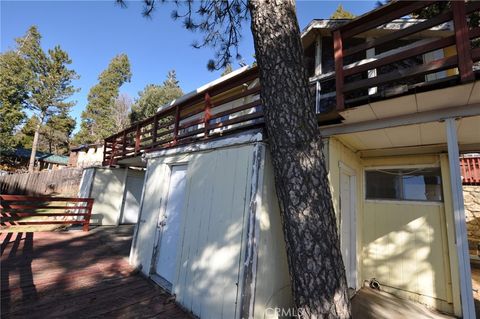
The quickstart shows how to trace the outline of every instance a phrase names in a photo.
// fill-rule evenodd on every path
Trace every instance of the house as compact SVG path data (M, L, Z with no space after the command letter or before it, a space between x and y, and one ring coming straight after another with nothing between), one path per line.
M31 153L31 149L25 149L20 147L8 152L8 151L2 154L2 166L5 171L17 172L18 171L24 171L28 170ZM67 167L68 161L68 157L66 156L53 154L42 152L37 151L35 155L35 169L36 171L61 169Z
M103 144L85 144L70 149L68 164L69 167L78 167L80 168L96 166L101 166L103 159Z
M313 20L304 31L302 37L318 117L338 224L348 286L354 291L374 280L385 291L463 318L475 318L473 302L459 154L480 151L480 86L479 73L475 65L480 59L480 50L471 46L471 40L480 37L480 28L467 28L467 15L480 10L479 2L453 2L450 10L428 20L398 19L433 3L429 2L394 2L351 21ZM113 171L130 167L146 168L139 208L138 220L129 261L144 274L173 294L179 304L201 318L277 317L276 309L292 309L293 305L286 253L268 143L265 133L257 68L245 67L204 86L162 108L157 114L105 139L103 164Z

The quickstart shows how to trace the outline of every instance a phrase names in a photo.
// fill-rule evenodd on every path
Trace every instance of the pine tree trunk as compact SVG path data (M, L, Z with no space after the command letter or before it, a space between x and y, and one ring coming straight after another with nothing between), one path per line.
M39 134L41 126L41 122L38 124L37 124L34 135L34 137L32 145L31 154L29 162L29 166L28 171L33 173L35 164L35 159L37 148L39 138Z
M276 186L281 210L294 298L297 307L308 318L350 318L350 304L336 221L323 154L319 128L313 108L313 100L308 87L308 80L303 61L303 49L293 0L250 0L251 24L262 89L261 94L270 148L272 155Z

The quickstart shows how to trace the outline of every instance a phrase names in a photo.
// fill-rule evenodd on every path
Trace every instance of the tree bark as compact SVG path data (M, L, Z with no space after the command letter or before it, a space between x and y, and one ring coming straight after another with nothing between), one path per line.
M265 114L265 119L275 176L276 188L280 204L294 299L299 312L306 318L350 318L351 314L344 265L342 259L336 221L322 149L320 133L313 107L313 100L309 89L295 7L293 0L250 0L251 26L262 87L261 96Z
M35 130L34 137L32 145L31 154L29 162L29 166L28 171L33 173L35 164L35 159L37 148L41 126L43 122L43 116L40 121L37 125Z

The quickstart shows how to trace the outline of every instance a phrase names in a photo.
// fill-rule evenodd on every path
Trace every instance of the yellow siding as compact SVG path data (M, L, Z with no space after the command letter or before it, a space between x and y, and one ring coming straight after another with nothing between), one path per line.
M330 137L328 149L329 176L335 210L338 217L340 198L340 173L339 164L342 163L355 171L357 178L356 192L357 224L357 286L360 287L363 282L376 278L385 290L403 297L415 300L447 312L458 311L458 282L455 257L451 258L450 252L455 250L454 241L453 222L451 214L450 191L448 180L448 164L444 158L441 163L439 155L425 155L367 158L361 158L338 139ZM364 172L367 167L401 167L409 165L434 165L442 167L444 203L433 203L386 201L365 201L364 182Z
M363 280L377 279L386 291L427 304L443 311L452 312L452 293L448 242L444 203L411 202L401 201L377 201L365 200L364 208L363 233L363 267L362 274ZM364 159L365 167L376 166L440 165L439 156L410 156L399 157ZM444 194L449 192L444 183Z
M363 169L362 162L358 155L348 148L341 142L334 138L330 138L328 152L329 179L333 202L338 222L340 197L340 163L346 165L355 171L356 175L356 201L357 223L356 227L357 241L356 239L357 245L356 249L357 253L357 274L360 274L362 265L361 260L362 241L363 215L363 190ZM357 287L361 287L362 279L360 275L357 275Z

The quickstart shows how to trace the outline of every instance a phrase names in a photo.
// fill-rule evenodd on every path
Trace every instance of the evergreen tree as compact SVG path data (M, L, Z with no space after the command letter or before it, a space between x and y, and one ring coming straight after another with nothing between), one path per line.
M52 116L49 118L41 132L40 145L42 146L41 150L47 152L57 154L68 154L69 150L70 142L70 138L73 131L75 127L76 123L75 119L69 116L68 112L63 111L59 114Z
M5 151L11 149L15 143L14 136L15 128L24 120L25 116L24 109L27 104L29 88L32 75L24 59L16 51L8 51L0 55L0 154Z
M343 8L342 4L339 4L337 8L334 13L330 16L330 19L351 19L355 18L355 15L348 11Z
M112 59L107 68L99 76L97 84L90 89L88 96L88 103L85 110L82 113L82 119L79 133L75 137L75 143L80 144L101 142L105 138L117 132L118 128L115 125L115 121L113 117L115 104L115 101L119 94L119 89L125 82L129 82L131 78L130 63L126 54L119 54Z
M16 147L21 147L27 149L31 149L33 144L33 140L35 133L36 128L39 124L39 122L38 117L34 115L28 119L15 135L14 138L16 145Z
M24 37L17 39L18 51L24 60L32 75L29 95L27 101L27 107L32 110L38 119L32 144L32 149L29 166L29 172L34 170L35 156L41 130L46 122L53 116L63 113L68 113L70 109L76 102L65 102L76 90L71 82L79 77L75 71L67 68L72 62L67 53L57 46L45 53L41 46L41 36L36 27L32 25Z
M158 108L170 102L183 95L183 92L176 77L176 72L172 70L168 72L166 80L160 85L150 84L145 87L143 91L139 92L139 96L132 106L132 111L130 115L131 122L136 122L154 115L157 112Z

